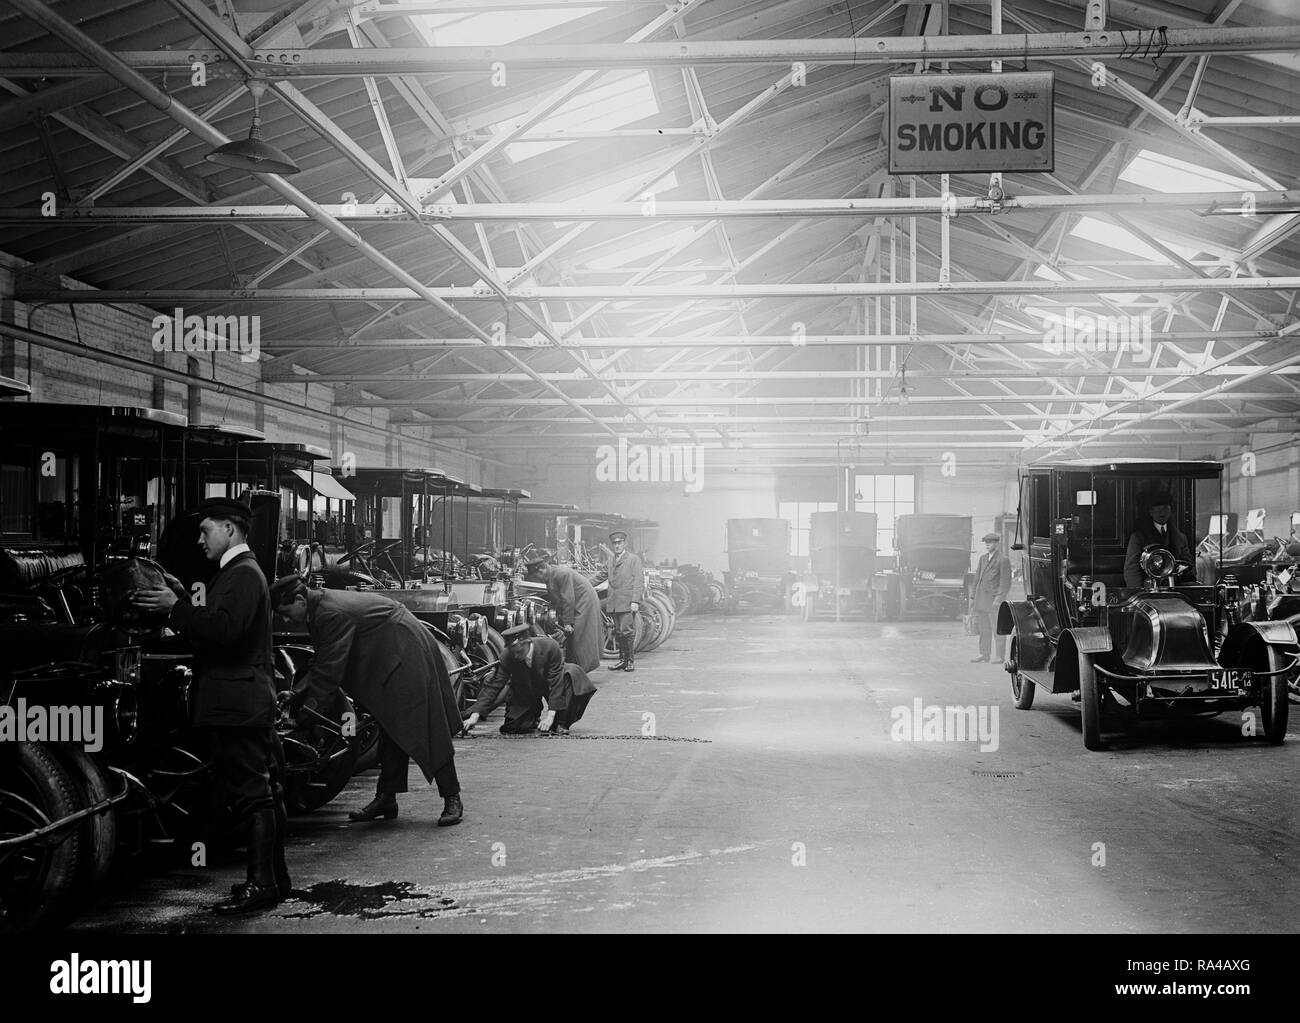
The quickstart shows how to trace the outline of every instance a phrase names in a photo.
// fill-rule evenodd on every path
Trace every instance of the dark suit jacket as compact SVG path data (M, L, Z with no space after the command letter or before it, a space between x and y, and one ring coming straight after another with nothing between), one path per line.
M253 552L243 552L228 563L207 583L205 604L197 606L183 599L173 607L170 624L185 636L195 650L196 697L194 715L195 726L274 726L276 707L272 646L272 617L267 583Z
M991 559L988 553L982 555L978 563L973 586L973 610L978 612L989 611L996 611L1002 601L1006 599L1010 589L1012 572L1009 558L999 550Z
M569 650L574 661L585 671L593 671L599 667L603 628L600 601L591 583L584 575L569 567L560 565L553 567L547 585L549 599L556 612L560 625L573 625L574 631Z
M1169 549L1178 561L1194 564L1194 560L1187 537L1179 531L1172 521L1166 525L1168 536L1161 537L1150 517L1144 516L1137 524L1129 539L1124 566L1125 585L1134 589L1148 585L1140 567L1140 558L1145 546L1156 544Z
M531 637L515 643L507 648L492 679L485 685L471 711L483 715L489 711L506 685L510 686L512 704L527 704L545 698L551 710L561 711L567 707L570 696L582 696L595 691L596 686L579 666L565 661L563 651L557 642L547 637ZM531 666L528 662L527 652L532 647ZM571 686L564 685L566 672Z

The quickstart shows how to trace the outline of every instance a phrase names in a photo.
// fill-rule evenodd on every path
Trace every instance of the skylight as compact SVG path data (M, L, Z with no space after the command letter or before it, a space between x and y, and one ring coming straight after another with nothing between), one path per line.
M1125 229L1113 224L1084 215L1070 232L1070 236L1090 241L1141 258L1160 263L1169 263L1168 258ZM1179 245L1164 239L1156 239L1167 248L1188 261L1201 250Z
M660 111L647 71L642 71L622 74L572 98L530 130L542 133L546 132L613 129L657 115ZM506 146L507 158L518 162L569 144L561 141L517 142ZM515 121L506 119L493 127L494 132L508 131Z
M656 255L686 241L694 232L694 227L686 227L667 233L658 233L648 240L638 244L624 245L614 254L588 260L585 265L591 270L614 270L627 265L636 263L644 258Z
M1258 183L1222 172L1202 167L1144 149L1133 158L1119 176L1120 180L1166 194L1223 191L1257 190L1261 187Z
M414 20L423 30L431 45L439 46L504 45L535 35L598 10L596 7L570 6L566 3L549 9L478 12L469 11L458 13L450 9L444 14L415 16Z

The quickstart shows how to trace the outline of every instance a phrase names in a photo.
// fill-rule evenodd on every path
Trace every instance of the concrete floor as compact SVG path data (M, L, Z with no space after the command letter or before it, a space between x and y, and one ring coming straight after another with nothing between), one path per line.
M496 730L500 716L456 747L467 819L452 829L434 827L442 803L416 774L397 821L349 826L344 814L369 799L374 775L360 776L326 808L292 822L289 857L296 898L267 913L231 922L211 915L207 906L243 875L237 862L149 878L81 918L72 932L753 931L1295 932L1300 926L1300 801L1295 797L1300 724L1281 748L1244 738L1231 716L1112 732L1107 753L1083 751L1077 703L1041 694L1033 711L1015 711L1002 666L968 663L975 643L954 622L835 623L764 616L683 618L669 643L642 659L635 675L601 671L603 686L571 738L503 737ZM891 740L891 710L923 704L997 707L1000 728L996 752L973 742ZM646 714L654 714L655 736L643 736Z

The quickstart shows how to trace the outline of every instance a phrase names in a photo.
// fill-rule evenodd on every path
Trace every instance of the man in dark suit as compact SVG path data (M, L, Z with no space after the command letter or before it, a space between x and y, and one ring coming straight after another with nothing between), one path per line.
M297 624L307 626L314 650L311 666L296 690L293 705L324 709L334 702L341 687L364 706L380 724L379 756L380 772L374 801L349 815L352 821L396 818L398 794L408 791L409 761L414 758L428 781L435 782L445 804L438 826L452 826L462 821L463 809L451 735L460 729L459 708L442 655L430 630L405 607L380 593L319 589L310 591L300 577L292 575L277 580L271 590L275 610Z
M987 552L979 560L973 584L973 612L976 616L979 640L979 653L971 662L988 662L992 651L995 619L1001 604L1007 597L1011 584L1011 568L1009 560L1000 549L1000 534L990 532L983 537ZM996 635L996 655L998 663L1004 660L1005 636Z
M283 852L287 820L278 783L283 760L275 730L276 706L272 652L272 619L267 582L247 541L252 512L248 505L229 499L212 499L199 506L199 544L207 558L220 566L206 587L188 596L174 577L167 577L168 586L139 590L133 600L141 608L169 613L169 624L186 637L194 649L197 694L193 724L209 730L216 775L229 797L234 824L248 823L248 862L246 883L234 887L231 897L213 906L221 914L245 913L272 907L290 894L290 881Z
M1139 496L1139 501L1147 507L1145 513L1139 517L1129 538L1124 565L1124 576L1126 587L1141 588L1147 586L1148 582L1141 568L1141 557L1146 547L1153 545L1169 550L1177 561L1194 566L1194 558L1189 541L1173 521L1173 508L1172 495L1165 490Z
M579 665L565 662L563 651L555 640L542 636L530 636L531 626L518 624L502 633L508 644L494 676L484 687L465 720L465 729L472 729L493 706L502 689L509 685L506 719L500 730L503 734L526 734L537 730L541 721L544 699L553 716L549 725L551 734L567 735L571 726L580 719L597 688Z

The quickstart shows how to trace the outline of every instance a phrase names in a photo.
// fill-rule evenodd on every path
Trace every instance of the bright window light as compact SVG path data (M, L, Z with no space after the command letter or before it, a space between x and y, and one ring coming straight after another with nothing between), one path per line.
M1119 176L1120 180L1166 194L1220 191L1257 190L1262 187L1257 183L1222 172L1205 168L1144 149L1133 158Z
M613 270L658 254L683 242L694 233L694 228L686 227L669 233L656 233L646 241L621 247L616 254L588 260L585 265L591 270Z
M576 190L567 190L546 198L563 202L577 201L594 204L629 201L641 201L638 195L629 198L629 192L637 183L645 178L646 174L636 174L628 178L618 180L606 185L593 188L580 188ZM675 171L671 171L649 188L658 197L677 188L679 184ZM573 221L552 221L554 227L562 231L567 231L578 223Z
M640 71L622 75L581 93L565 103L554 113L537 124L533 130L542 132L614 129L658 114L660 110L652 89L648 72ZM560 141L517 142L506 146L507 157L516 163L568 144ZM506 119L493 127L494 132L507 131L515 121Z
M1148 245L1126 229L1085 215L1070 232L1071 236L1089 241L1139 257L1161 263L1170 262L1164 255ZM1201 250L1179 245L1164 239L1156 239L1169 249L1188 261Z
M600 9L559 3L554 8L534 10L513 10L481 13L471 12L456 13L450 10L444 14L416 16L413 20L422 28L432 46L502 45L535 35Z

